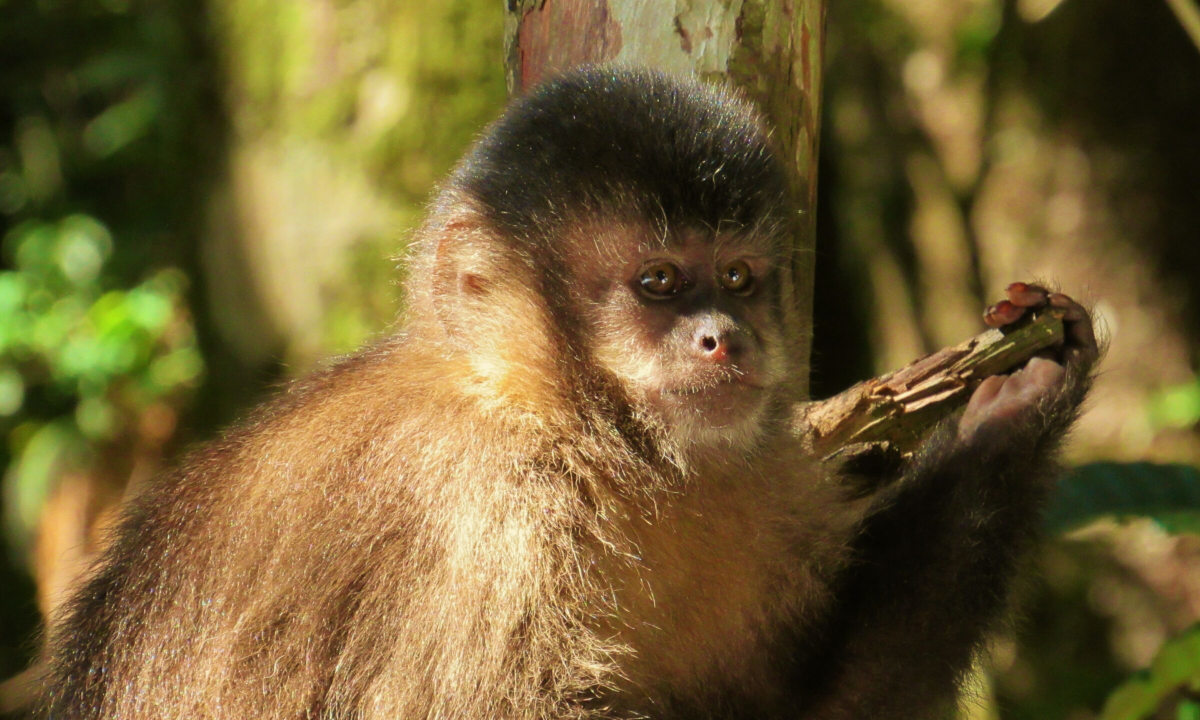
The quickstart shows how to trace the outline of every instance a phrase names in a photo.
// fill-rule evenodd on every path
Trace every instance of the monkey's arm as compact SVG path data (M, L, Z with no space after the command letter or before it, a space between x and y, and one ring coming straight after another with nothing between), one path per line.
M1041 510L1054 476L1056 448L1069 427L1087 390L1089 370L1098 354L1087 313L1067 297L1015 284L1006 303L989 310L991 324L1006 324L1020 317L1022 308L1049 304L1065 309L1066 341L1053 361L1039 357L1015 374L990 378L976 390L961 419L943 422L904 470L898 482L884 487L889 499L867 519L854 547L856 560L840 579L834 616L800 682L807 691L805 718L933 718L951 710L960 677L987 630L1003 616L1013 576L1036 538Z

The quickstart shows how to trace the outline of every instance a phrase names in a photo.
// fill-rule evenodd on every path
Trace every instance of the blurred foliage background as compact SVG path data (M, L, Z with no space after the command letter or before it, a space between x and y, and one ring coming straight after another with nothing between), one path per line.
M503 103L502 4L491 0L0 0L0 466L5 467L0 505L0 678L19 672L36 654L36 628L95 546L116 503L188 444L205 439L280 382L386 329L398 308L399 256L433 186ZM979 331L979 309L1011 280L1042 276L1093 302L1113 341L1096 394L1069 452L1076 469L1065 481L1021 623L994 643L973 688L968 715L1003 718L1200 718L1200 586L1200 281L1200 53L1165 0L840 0L830 2L820 191L814 389L824 395Z

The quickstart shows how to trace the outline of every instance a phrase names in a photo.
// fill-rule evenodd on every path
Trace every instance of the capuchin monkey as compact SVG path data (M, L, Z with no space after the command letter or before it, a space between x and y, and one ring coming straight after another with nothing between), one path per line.
M1032 544L1060 442L1076 414L1098 353L1087 312L1066 296L1018 282L986 317L1000 327L1049 304L1066 312L1067 339L1052 355L979 385L962 415L939 426L912 460L864 479L808 456L803 440L800 342L811 330L797 311L793 258L797 216L784 168L752 108L726 91L645 71L599 68L569 73L515 102L454 169L413 242L405 318L397 334L295 385L134 499L107 550L60 618L50 624L41 717L60 719L267 719L932 718L953 710L957 686L985 634L1004 613L1015 568Z

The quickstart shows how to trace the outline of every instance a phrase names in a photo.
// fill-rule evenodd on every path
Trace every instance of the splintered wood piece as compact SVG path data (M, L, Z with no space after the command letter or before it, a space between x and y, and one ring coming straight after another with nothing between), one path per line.
M926 433L939 421L965 405L972 391L987 377L1007 372L1026 362L1040 351L1060 344L1064 341L1063 312L1056 308L1045 308L1020 324L1002 330L989 330L957 346L940 350L893 372L858 384L831 398L806 404L799 412L794 427L805 439L818 457L843 461L849 456L882 451L907 455L914 451Z

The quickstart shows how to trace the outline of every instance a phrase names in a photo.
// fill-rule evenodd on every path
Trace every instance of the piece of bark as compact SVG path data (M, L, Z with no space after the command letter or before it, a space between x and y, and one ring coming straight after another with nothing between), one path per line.
M797 414L795 427L819 458L843 462L869 454L910 455L932 426L964 405L975 388L984 378L1012 370L1045 349L1063 343L1064 333L1060 310L1048 308L1013 326L985 332L957 346L940 350L891 373L858 384L831 398L806 404Z

